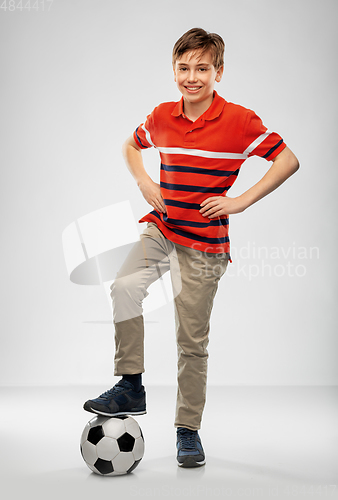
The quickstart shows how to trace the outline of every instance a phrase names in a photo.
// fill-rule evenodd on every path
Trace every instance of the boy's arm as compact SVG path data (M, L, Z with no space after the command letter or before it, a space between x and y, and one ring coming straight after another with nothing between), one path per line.
M127 166L136 181L138 186L147 202L155 209L159 212L164 213L167 211L160 191L160 185L154 182L147 173L144 167L141 149L137 144L131 135L125 142L122 149L123 155Z
M273 164L261 180L241 195L234 198L230 198L226 196L210 197L205 200L201 203L201 208L200 212L204 217L213 218L224 215L230 214L234 214L242 212L247 208L261 199L276 189L289 177L297 171L299 167L299 163L296 157L287 146L272 160Z

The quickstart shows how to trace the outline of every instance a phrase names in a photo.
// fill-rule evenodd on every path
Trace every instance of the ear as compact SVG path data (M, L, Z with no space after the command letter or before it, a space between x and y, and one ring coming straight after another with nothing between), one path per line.
M174 79L175 83L177 80L177 78L175 66L173 65Z
M215 81L218 82L220 82L222 78L224 70L224 66L222 66L217 70L216 75Z

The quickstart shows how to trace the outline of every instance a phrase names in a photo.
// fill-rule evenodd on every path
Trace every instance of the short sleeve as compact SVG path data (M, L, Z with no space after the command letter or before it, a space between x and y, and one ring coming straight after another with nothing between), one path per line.
M143 149L144 149L156 146L153 141L154 129L154 118L156 107L151 114L147 116L146 121L138 126L134 132L133 136L136 143Z
M282 138L278 133L269 131L264 125L261 119L252 111L248 111L243 141L243 148L244 152L248 157L253 156L259 156L269 161L274 159L286 146Z

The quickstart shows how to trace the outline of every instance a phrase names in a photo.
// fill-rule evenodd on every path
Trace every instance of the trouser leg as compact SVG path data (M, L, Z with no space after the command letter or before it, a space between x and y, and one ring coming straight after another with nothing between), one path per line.
M144 326L142 301L148 295L147 288L170 268L170 262L174 259L175 249L174 245L164 237L155 224L150 223L141 236L140 241L136 243L127 257L114 282L111 287L111 295L113 306L113 314L115 330L115 349L114 374L118 375L144 373Z
M219 255L203 253L189 248L176 245L177 253L181 271L182 290L175 300L175 312L178 358L178 371L177 378L178 382L175 427L186 427L197 431L200 427L206 396L207 373L209 322L214 299L220 277L224 274L228 263L228 254Z

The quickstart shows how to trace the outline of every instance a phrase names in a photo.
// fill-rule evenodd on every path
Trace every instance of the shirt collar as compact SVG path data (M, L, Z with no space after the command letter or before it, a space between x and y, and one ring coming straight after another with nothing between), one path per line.
M214 91L214 98L212 103L208 109L204 112L202 116L204 120L212 120L216 118L220 115L223 110L226 101ZM182 115L184 118L183 103L183 95L181 100L177 102L172 113L172 116L177 117Z

